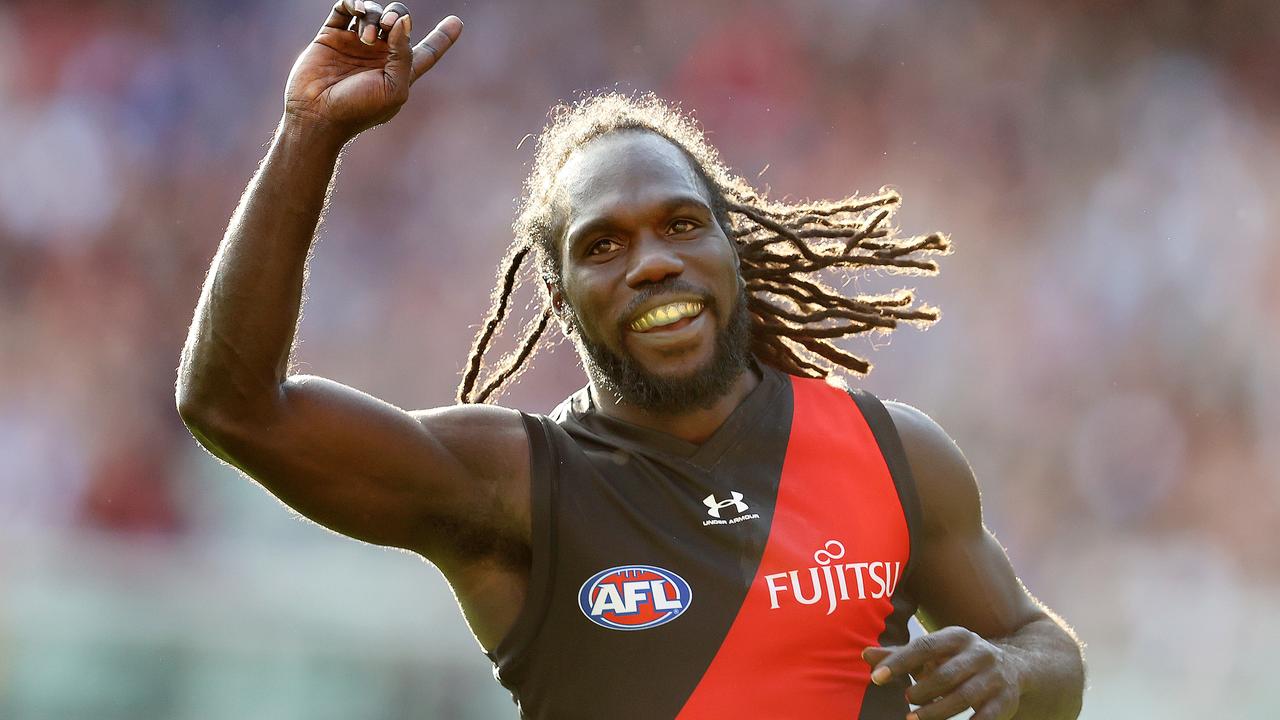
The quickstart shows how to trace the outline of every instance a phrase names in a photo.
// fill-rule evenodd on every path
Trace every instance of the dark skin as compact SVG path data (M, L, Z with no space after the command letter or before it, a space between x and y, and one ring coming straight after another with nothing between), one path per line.
M738 260L732 244L713 216L703 186L682 154L670 143L652 134L631 132L601 137L573 154L557 177L560 205L562 288L548 287L553 305L567 331L577 326L592 339L616 351L629 353L655 375L688 376L712 359L715 333L729 324L724 312L717 316L713 308L730 309L739 289ZM711 406L674 414L657 414L630 405L608 392L595 377L590 379L593 396L602 411L637 425L658 429L695 444L707 439L760 381L755 373L743 372L727 393ZM708 299L713 300L697 318L665 328L639 333L627 325L650 309L672 302ZM694 290L661 294L635 305L638 292L676 277ZM576 314L577 323L568 322L568 313Z
M459 38L462 22L448 16L415 47L406 7L340 0L291 72L279 131L228 228L205 284L182 356L177 389L178 409L195 436L215 455L243 470L289 506L327 528L367 542L413 550L441 568L481 646L493 650L513 624L526 595L530 536L528 443L518 412L476 404L409 412L328 379L287 373L300 308L306 259L340 151L360 131L391 119L408 97L410 88ZM917 482L926 521L911 589L921 601L920 618L930 633L900 648L868 648L863 657L874 666L873 681L910 673L916 682L908 692L919 720L943 719L972 706L978 718L1070 718L1079 711L1083 672L1076 641L1021 587L1003 550L983 525L976 480L958 448L937 424L910 406L887 402ZM727 321L708 306L699 316L659 333L635 331L628 321L665 297L634 307L644 288L670 277L685 281L723 310L731 305L739 281L733 245L711 215L707 194L682 155L663 139L630 131L600 138L575 153L560 174L563 283L551 293L560 320L615 350L628 352L652 374L686 374L708 360L715 331ZM710 408L663 416L627 404L591 383L600 411L698 443L713 433L760 379L745 371Z

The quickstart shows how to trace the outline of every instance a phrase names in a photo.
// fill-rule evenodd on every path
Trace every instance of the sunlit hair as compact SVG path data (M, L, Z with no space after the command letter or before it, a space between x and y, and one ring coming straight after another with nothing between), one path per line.
M824 377L841 370L864 375L871 363L836 346L837 340L869 332L889 332L902 321L926 327L940 317L937 308L915 304L913 292L905 288L885 295L844 295L831 287L830 280L847 278L860 268L879 268L896 274L935 274L938 267L929 255L950 252L949 240L941 233L899 238L890 221L901 200L893 190L829 201L773 202L725 166L693 120L651 94L633 96L609 92L555 107L537 143L535 158L514 228L515 240L502 260L489 311L477 334L458 392L459 403L491 401L523 370L544 338L552 316L550 298L543 292L539 314L515 349L489 368L484 383L480 382L484 359L507 318L523 266L533 253L541 275L556 288L561 282L556 176L573 152L599 137L617 131L647 131L667 139L683 152L708 190L716 218L735 243L752 323L751 350L759 360L785 372L803 377Z

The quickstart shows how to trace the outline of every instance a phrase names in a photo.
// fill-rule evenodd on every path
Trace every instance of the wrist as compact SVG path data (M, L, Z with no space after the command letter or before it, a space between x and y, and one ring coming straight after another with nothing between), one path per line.
M336 155L353 136L325 120L304 114L286 111L282 117L276 131L275 141L302 149Z
M1031 689L1033 675L1029 670L1029 663L1026 650L1011 642L994 642L993 644L1001 651L1001 664L1010 683L1018 692L1019 696L1025 696Z
M1008 682L1019 694L1019 704L1026 716L1060 719L1077 718L1081 708L1084 682L1082 664L1071 663L1071 657L1081 658L1076 640L1069 636L1049 617L1027 624L1011 635L989 641L1001 651L1001 666ZM1060 636L1066 640L1062 644L1054 641Z

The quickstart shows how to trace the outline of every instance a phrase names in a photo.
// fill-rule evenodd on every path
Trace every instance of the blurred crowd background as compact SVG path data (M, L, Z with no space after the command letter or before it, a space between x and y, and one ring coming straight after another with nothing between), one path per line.
M509 233L516 198L549 106L584 89L653 90L695 112L732 167L778 196L833 197L893 184L906 199L898 220L905 232L949 231L956 249L937 278L905 278L944 318L926 333L908 328L858 347L877 364L864 386L923 408L955 436L981 479L986 517L1030 590L1070 621L1089 646L1085 718L1280 717L1273 675L1280 632L1280 442L1280 236L1280 4L1272 2L810 0L416 3L418 33L450 11L467 21L464 38L419 85L399 117L349 146L311 270L297 356L299 370L337 379L410 409L449 403ZM83 2L55 9L56 22L33 22L31 13L0 12L0 377L0 717L8 719L511 718L512 710L433 567L409 555L346 541L303 521L196 445L173 410L174 371L204 274L236 202L277 122L287 70L329 10L323 0ZM543 353L506 402L544 412L584 381L564 344Z

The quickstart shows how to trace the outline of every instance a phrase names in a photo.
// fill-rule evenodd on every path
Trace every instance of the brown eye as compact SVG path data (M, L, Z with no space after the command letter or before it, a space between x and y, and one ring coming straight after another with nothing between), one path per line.
M679 219L672 222L669 227L669 231L674 234L683 234L696 229L697 225L692 221L683 219Z
M587 255L597 255L606 253L615 249L618 245L617 241L611 238L601 238L593 243L587 251Z

